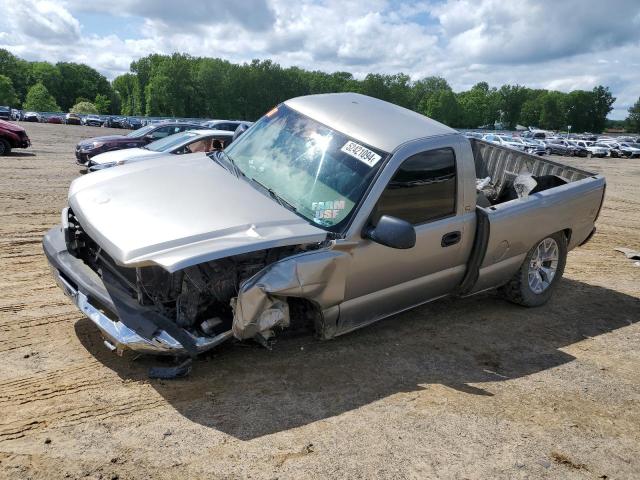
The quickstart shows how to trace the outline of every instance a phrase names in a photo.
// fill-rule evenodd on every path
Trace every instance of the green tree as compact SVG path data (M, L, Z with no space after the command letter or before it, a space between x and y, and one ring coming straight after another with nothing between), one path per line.
M639 133L640 131L640 97L635 103L635 104L628 109L628 116L626 120L627 128L630 132Z
M487 125L493 125L499 118L499 96L495 88L490 88L486 82L479 82L469 90L458 94L458 100L461 110L461 117L460 122L461 126L469 128L476 128Z
M526 100L522 105L520 116L520 124L527 126L539 126L540 122L542 107L539 97L532 99Z
M111 86L105 77L92 68L86 65L66 62L61 62L56 65L60 72L62 78L60 92L57 99L64 110L71 108L79 97L86 99L94 99L98 93L110 96L112 91Z
M124 115L143 115L145 110L142 100L142 95L140 91L140 85L137 76L128 72L127 74L121 75L115 78L112 83L112 86L115 92L119 95L120 103L120 109L116 112L111 113L120 113Z
M29 62L27 79L29 86L39 82L43 84L54 98L58 99L61 94L62 76L58 68L53 64L46 62Z
M28 80L28 62L27 62L16 57L8 51L4 49L0 49L0 75L4 75L10 78L19 100L23 100L27 92Z
M539 97L539 101L541 106L540 117L540 127L545 129L558 130L566 127L567 123L566 118L566 104L567 94L556 91L548 91Z
M42 83L38 82L28 90L23 107L26 110L41 112L58 112L62 109L57 105L53 96L49 93L47 89Z
M566 125L571 125L573 132L581 132L590 131L593 124L590 117L593 109L593 97L590 91L578 90L569 93L566 98Z
M18 99L12 82L10 78L4 75L0 75L0 105L17 107L18 103Z
M592 90L592 99L591 124L589 131L596 133L600 133L604 130L607 116L611 111L614 103L616 99L612 95L608 87L606 87L599 85Z
M99 114L108 114L110 110L111 99L107 96L102 94L97 94L93 103Z
M410 108L416 111L424 111L426 104L431 97L444 90L452 90L448 83L444 78L436 76L431 76L415 81L412 86L411 99L411 104Z
M527 99L529 93L527 88L519 85L504 85L498 91L500 98L500 108L503 116L502 119L503 123L509 128L514 128L519 122L521 110L522 106Z
M167 85L169 79L163 76L154 76L145 88L146 110L146 115L153 116L165 116L170 114L170 106L169 108Z
M94 104L90 102L86 101L81 101L76 104L70 109L70 113L85 114L99 114L98 110Z
M426 116L450 126L458 126L460 115L460 108L455 95L452 90L442 90L430 96L422 104L424 107L424 112Z

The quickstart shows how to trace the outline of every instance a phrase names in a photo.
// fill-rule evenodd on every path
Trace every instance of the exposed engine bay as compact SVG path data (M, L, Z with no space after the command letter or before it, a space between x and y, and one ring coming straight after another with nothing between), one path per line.
M106 281L105 276L109 279L116 279L118 288L125 291L141 305L151 307L164 317L169 319L195 336L203 336L212 337L231 330L234 314L233 307L235 299L239 293L241 284L268 266L280 260L306 251L319 249L318 244L279 247L220 259L196 265L171 273L158 266L149 266L134 268L118 266L109 255L85 233L70 208L68 214L68 227L65 232L65 239L69 252L80 259Z

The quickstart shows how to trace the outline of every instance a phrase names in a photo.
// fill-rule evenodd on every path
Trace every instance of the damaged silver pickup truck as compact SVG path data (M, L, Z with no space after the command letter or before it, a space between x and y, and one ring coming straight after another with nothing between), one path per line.
M568 251L590 240L603 200L606 180L601 176L464 136L439 123L403 108L355 93L303 96L284 102L265 115L225 151L140 162L78 178L71 185L61 224L48 232L42 243L57 283L101 331L109 349L192 357L232 338L266 340L283 328L309 328L320 338L329 339L410 308L449 295L465 296L498 287L509 300L529 307L547 302L563 273Z

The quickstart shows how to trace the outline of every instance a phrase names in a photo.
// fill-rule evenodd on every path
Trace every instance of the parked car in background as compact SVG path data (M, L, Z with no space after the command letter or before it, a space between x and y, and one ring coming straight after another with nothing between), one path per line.
M464 132L463 135L468 138L471 138L482 139L483 137L485 135L479 132L472 132L466 131L468 132Z
M550 140L543 140L545 147L545 151L547 155L553 154L558 155L571 155L571 149L559 140L550 139Z
M46 123L55 124L63 124L64 122L63 117L58 115L52 115L48 117L47 116Z
M70 125L70 124L77 125L81 125L82 121L80 115L73 113L67 113L65 117L65 124Z
M581 157L587 157L589 153L587 148L583 146L578 145L576 140L563 140L564 144L570 148L571 155Z
M168 122L168 123L149 125L140 129L133 131L127 135L113 135L96 137L84 140L78 143L75 150L76 162L81 165L87 165L89 159L98 154L109 151L140 147L142 147L156 140L187 130L201 129L202 125L177 122Z
M525 145L525 151L532 154L538 155L542 155L546 154L545 146L543 142L539 140L532 138L522 138L522 140Z
M131 129L132 130L136 130L142 127L143 126L141 120L135 117L128 117L124 119L123 124L123 128Z
M632 158L636 158L640 157L640 148L637 148L626 142L611 142L612 147L618 151L621 157Z
M203 130L190 130L175 134L150 143L143 147L133 148L106 152L92 157L87 164L88 170L91 172L127 163L167 156L201 152L206 153L217 150L222 150L233 141L234 132L205 129Z
M94 114L90 114L82 118L82 124L88 126L102 126L104 122L102 118L99 116Z
M0 120L0 156L9 154L13 148L27 148L31 146L30 140L24 128L16 124L2 120Z
M617 149L613 148L609 143L599 142L595 142L593 146L598 147L605 149L607 152L606 156L613 158L617 158L621 156Z
M526 138L536 139L539 140L543 140L551 136L551 132L542 130L531 129L522 133L522 136Z
M507 135L492 134L488 134L483 137L483 140L499 145L518 150L523 151L526 149L523 141L517 140L512 137Z
M245 123L250 125L254 122L248 122L236 120L211 120L202 123L202 126L213 129L220 130L234 131L241 123Z
M40 120L40 116L37 112L30 111L26 112L25 112L23 116L23 120L27 122L39 122Z
M105 121L103 125L104 127L115 128L124 128L124 124L125 118L123 117L108 117Z
M597 157L599 158L606 157L608 153L608 149L604 147L598 146L593 141L583 140L578 140L573 143L579 146L586 149L588 152L587 157Z
M0 106L0 120L11 120L11 108L8 106Z

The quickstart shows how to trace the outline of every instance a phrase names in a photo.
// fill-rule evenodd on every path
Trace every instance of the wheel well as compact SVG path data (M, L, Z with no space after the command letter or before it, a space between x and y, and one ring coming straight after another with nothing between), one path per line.
M319 305L309 299L297 297L290 297L286 298L290 309L290 325L289 329L294 332L312 332L317 335L321 333L317 330L321 328L322 318L322 311Z
M571 229L566 229L562 230L562 232L565 236L567 242L567 246L569 244L571 239L572 231Z

